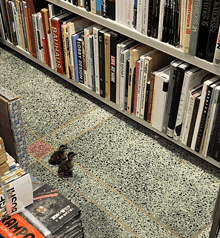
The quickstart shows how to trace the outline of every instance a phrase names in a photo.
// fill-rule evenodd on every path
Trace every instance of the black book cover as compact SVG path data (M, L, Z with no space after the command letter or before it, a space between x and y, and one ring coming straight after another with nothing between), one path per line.
M184 78L184 73L193 66L186 63L182 63L184 64L178 66L177 69L177 74L174 75L175 79L174 82L173 93L172 97L170 113L169 118L167 131L167 135L171 137L173 137L173 132L175 128L175 125L177 117L178 110L180 98L181 96L182 87Z
M125 92L125 111L127 108L128 94L128 85L129 75L129 71L130 59L128 59L126 63L126 77Z
M152 32L152 37L157 38L158 38L158 32L159 16L160 4L160 0L154 0L153 8L152 19L152 27L151 34Z
M148 17L148 27L147 34L148 36L152 36L152 22L153 14L152 16L153 8L153 4L155 4L155 1L151 0L149 0L149 4Z
M78 67L79 78L79 82L83 84L84 84L84 76L83 61L83 45L84 37L81 37L76 40L77 50Z
M110 19L115 20L115 0L108 0L108 4L107 15Z
M98 32L99 48L99 66L100 82L100 96L105 98L105 57L104 40L104 30L103 32L102 30Z
M216 43L218 34L220 19L220 0L214 0L214 3L212 13L211 21L209 31L208 41L205 56L205 60L210 61L208 62L213 62L213 61L215 50Z
M108 18L108 14L107 16L108 10L108 0L101 0L101 13L103 17Z
M148 104L149 95L150 87L150 82L151 81L147 82L146 92L145 103L144 116L144 120L147 120Z
M201 16L200 23L198 38L197 48L196 52L196 56L200 58L204 59L207 45L209 32L211 16L213 5L213 0L203 0ZM215 44L216 46L216 41Z
M12 35L13 41L13 43L15 46L18 45L17 36L16 36L15 21L13 11L13 9L12 2L8 1L7 3L9 16L11 28Z
M164 12L163 27L162 38L162 42L168 42L169 38L169 29L168 25L169 17L169 0L166 0L165 3L164 8Z
M91 11L91 5L90 0L84 0L85 8L87 11Z
M54 234L65 224L71 219L76 216L79 216L80 212L79 208L67 199L64 196L47 184L45 184L33 192L33 204L25 208L30 212L42 223Z

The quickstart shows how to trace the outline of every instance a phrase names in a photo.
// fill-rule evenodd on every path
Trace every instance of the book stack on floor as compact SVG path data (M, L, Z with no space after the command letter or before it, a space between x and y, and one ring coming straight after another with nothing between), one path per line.
M62 195L47 184L40 186L33 192L33 204L26 207L20 212L17 214L7 217L0 221L2 237L16 237L20 234L26 236L41 238L42 237L50 238L54 237L58 238L62 238L66 237L71 238L83 238L84 234L82 224L80 217L80 212L79 208L72 203Z

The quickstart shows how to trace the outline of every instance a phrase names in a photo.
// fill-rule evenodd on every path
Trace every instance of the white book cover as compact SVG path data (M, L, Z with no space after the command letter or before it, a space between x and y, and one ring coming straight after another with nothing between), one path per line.
M193 135L191 146L191 149L195 150L195 147L198 133L200 124L201 118L203 112L204 102L205 104L206 93L209 86L210 85L216 81L219 80L220 77L218 76L216 76L212 78L208 80L207 80L204 82L201 96L201 99L199 107L196 121L194 130Z
M116 80L117 78L116 83L116 104L119 104L120 98L119 100L120 96L120 78L121 78L120 74L121 70L120 71L121 59L121 51L125 49L127 44L131 43L134 40L130 39L126 39L126 40L118 44L117 45L117 59L116 76Z
M137 11L137 23L136 28L138 32L142 33L142 31L143 25L142 27L143 21L143 11L144 1L146 0L138 0Z
M101 26L97 26L93 28L93 41L94 57L94 65L95 75L95 79L96 93L100 95L100 84L99 67L99 49L98 32L100 30L104 28Z
M91 12L95 14L96 14L96 0L91 0Z
M159 18L158 33L158 40L161 41L162 41L163 26L164 16L164 8L166 0L161 0L160 3Z
M148 23L148 14L149 4L149 0L144 0L143 11L143 15L142 19L143 17L142 30L142 34L147 35Z
M194 68L190 70L185 73L183 82L180 100L175 127L174 134L173 138L176 140L179 140L181 131L183 118L186 104L186 97L189 90L199 84L207 74L209 74L210 73L197 67L194 67Z
M162 132L164 115L166 103L167 95L168 91L169 75L170 67L167 68L167 69L161 72L155 74L154 91L153 96L154 94L154 99L152 109L152 115L151 113L152 119L152 127Z
M216 45L215 51L214 55L213 64L217 66L220 66L220 26L219 28L218 35Z
M120 95L119 106L120 110L125 110L125 95L126 85L126 81L127 61L130 57L130 49L125 49L127 50L122 50L121 55L120 74Z
M16 213L20 211L25 207L33 203L33 196L32 183L31 178L29 173L26 173L26 174L12 181L5 185L7 193L9 198L12 202L12 214ZM3 193L0 193L0 199L3 204L5 200L5 197ZM3 208L4 210L6 209L4 208Z
M207 154L209 146L210 138L214 123L215 123L216 117L216 113L219 106L219 102L220 86L217 86L215 89L214 93L213 100L210 110L210 117L207 130L207 134L204 143L204 148L201 152L205 155L203 156L207 156Z

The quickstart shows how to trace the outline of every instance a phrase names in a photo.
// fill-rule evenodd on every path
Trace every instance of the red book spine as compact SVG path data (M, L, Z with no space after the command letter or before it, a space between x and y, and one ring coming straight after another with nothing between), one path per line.
M153 96L154 86L155 74L153 73L151 73L150 89L149 90L148 105L147 118L147 122L151 123L151 118L152 106Z
M36 59L37 57L35 44L35 40L33 27L32 14L36 13L35 10L34 4L32 0L26 0L26 2L28 18L29 27L28 27L30 34L31 50L31 55L35 57Z
M135 67L136 67L135 81L134 84L134 92L133 107L133 114L136 115L137 108L137 104L138 88L139 74L140 62L141 61L136 61Z
M30 29L29 31L30 27L28 17L28 11L26 6L25 8L25 14L27 29L27 33L28 45L29 51L32 55L31 51L32 52L31 38Z
M53 38L54 50L56 64L57 72L61 74L64 74L63 58L62 53L62 48L61 43L62 45L61 38L61 33L60 24L59 20L57 20L51 19L52 33Z
M48 11L47 9L43 9L41 10L42 18L43 28L45 41L44 52L45 58L46 56L45 61L45 63L50 67L51 67L50 56L49 52L48 39L47 35L49 32L49 24Z

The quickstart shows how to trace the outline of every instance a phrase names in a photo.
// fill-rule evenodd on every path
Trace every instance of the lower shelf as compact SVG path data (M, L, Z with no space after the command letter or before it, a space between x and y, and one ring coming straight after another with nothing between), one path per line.
M62 75L53 70L44 63L40 62L39 60L35 58L27 52L17 46L15 46L11 43L0 38L0 42L7 46L38 64L60 77L72 84L78 88L79 88L85 92L113 108L123 114L135 121L139 123L149 129L153 131L159 135L176 144L199 157L212 164L219 168L220 168L220 162L218 162L210 157L206 157L201 154L200 154L186 146L179 142L174 140L163 133L155 129L147 122L142 119L139 118L132 114L127 113L127 111L124 111L120 110L118 105L101 97L101 96L87 88L83 85L65 77L65 75Z

